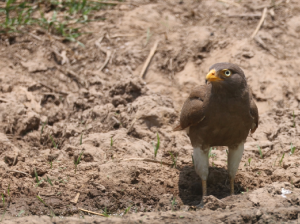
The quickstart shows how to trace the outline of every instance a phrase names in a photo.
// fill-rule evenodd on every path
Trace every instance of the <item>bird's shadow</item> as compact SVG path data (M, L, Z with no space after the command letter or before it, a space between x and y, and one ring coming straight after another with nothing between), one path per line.
M180 168L180 172L178 185L179 189L179 195L183 203L183 204L192 206L194 205L198 205L202 199L202 186L200 177L196 173L194 169L193 165L187 165ZM228 174L227 170L223 168L211 167L209 169L209 174L207 182L207 194L212 195L220 199L224 198L230 195L230 186ZM239 184L235 182L235 194L239 194L246 190Z

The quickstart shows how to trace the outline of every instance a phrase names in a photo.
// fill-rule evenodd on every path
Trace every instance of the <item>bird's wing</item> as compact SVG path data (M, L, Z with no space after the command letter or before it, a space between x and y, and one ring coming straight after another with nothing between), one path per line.
M180 124L173 129L174 131L178 131L183 130L187 128L193 124L193 125L197 124L202 121L205 117L203 111L203 103L207 92L208 86L209 85L202 85L193 89L188 98L185 102L182 108L180 118Z
M250 96L250 114L252 117L254 122L253 123L251 129L251 133L254 133L258 126L259 117L258 110L257 106L256 106L252 93L252 91L251 88L249 92Z

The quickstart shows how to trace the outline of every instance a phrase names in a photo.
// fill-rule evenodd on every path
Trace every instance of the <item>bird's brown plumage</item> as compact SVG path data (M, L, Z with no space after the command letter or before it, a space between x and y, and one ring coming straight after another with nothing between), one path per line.
M183 105L180 117L180 125L174 128L174 130L181 130L189 128L189 135L193 145L218 146L228 146L239 143L245 140L250 130L253 133L256 129L258 125L258 111L250 89L247 84L243 71L236 65L228 63L220 63L211 67L211 69L220 70L219 68L227 68L231 70L233 74L230 78L234 78L233 82L229 82L227 86L224 87L224 83L228 80L221 81L219 85L214 86L210 83L199 86L193 89L188 98Z
M230 179L230 184L231 194L234 194L234 180L244 149L244 143L250 131L253 133L257 129L259 119L258 110L254 101L251 90L247 83L244 73L237 65L229 63L217 63L212 66L206 78L209 82L208 84L196 87L185 102L182 109L180 117L180 124L173 130L181 130L188 129L188 134L194 149L193 154L195 170L202 179L203 196L207 194L207 186L206 182L208 175L208 150L210 146L228 146L229 150L228 155L228 172Z

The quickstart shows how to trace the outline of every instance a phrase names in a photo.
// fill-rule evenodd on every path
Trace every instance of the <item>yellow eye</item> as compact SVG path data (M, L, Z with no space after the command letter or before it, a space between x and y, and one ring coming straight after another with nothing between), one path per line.
M231 72L230 70L224 70L223 73L226 77L230 77L232 73Z

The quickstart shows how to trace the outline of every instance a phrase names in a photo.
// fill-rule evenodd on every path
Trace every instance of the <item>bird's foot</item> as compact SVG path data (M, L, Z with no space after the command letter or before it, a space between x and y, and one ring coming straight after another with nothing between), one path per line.
M198 208L203 208L204 206L203 198L202 198L200 203L194 207Z

